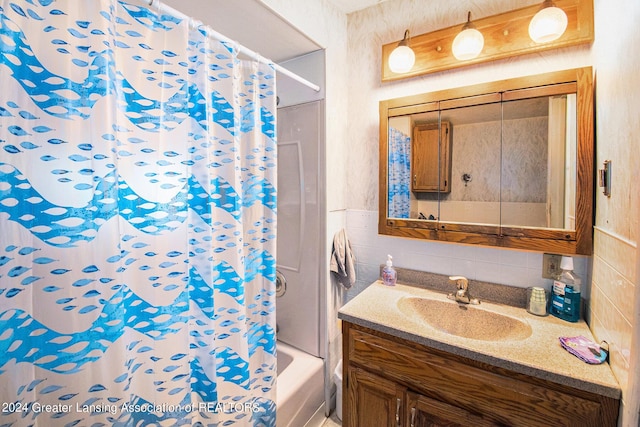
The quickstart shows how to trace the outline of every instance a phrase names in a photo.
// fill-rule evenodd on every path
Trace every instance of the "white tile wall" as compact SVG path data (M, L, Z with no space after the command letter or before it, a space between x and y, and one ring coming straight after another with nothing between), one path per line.
M374 281L379 278L379 265L385 263L387 254L393 255L395 266L447 275L463 275L471 279L519 287L540 286L551 288L551 280L542 278L542 254L533 252L426 241L378 235L377 231L378 215L377 211L347 210L346 215L347 230L357 262L357 283L348 293L348 299L352 298ZM590 257L574 257L574 267L576 272L586 283Z

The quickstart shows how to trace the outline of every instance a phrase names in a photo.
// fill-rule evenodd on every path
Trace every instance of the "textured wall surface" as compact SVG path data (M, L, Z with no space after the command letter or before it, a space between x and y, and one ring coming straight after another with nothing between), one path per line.
M531 118L527 119L509 120L504 122L501 135L501 122L489 122L461 125L453 127L452 162L452 183L451 193L446 196L446 200L479 201L497 201L501 200L509 202L546 202L547 138L547 118ZM463 173L469 173L473 180L466 185L462 178Z
M334 234L345 226L347 156L345 149L348 123L347 96L348 83L346 70L349 63L347 56L347 17L327 1L323 0L260 0L266 5L325 49L326 79L324 83L326 96L325 105L325 143L324 158L317 159L324 170L325 178L321 192L326 195L326 202L324 232L325 241L323 247L325 251L321 268L326 272L324 321L321 325L322 333L326 338L325 356L326 360L325 378L328 389L325 396L329 401L333 380L333 372L341 355L340 330L336 322L338 309L343 301L340 289L329 277L329 259Z
M640 396L640 364L638 352L640 345L640 288L638 274L638 224L640 216L639 188L640 172L640 154L638 138L640 127L637 116L640 105L636 90L640 85L640 57L637 52L640 38L636 23L640 15L640 3L634 0L619 1L613 10L605 0L595 0L595 22L596 38L593 48L594 67L596 74L596 136L597 142L596 165L600 168L604 160L611 160L613 171L612 193L610 198L603 195L601 189L596 188L596 219L594 237L593 273L590 324L596 336L611 343L611 365L623 390L623 426L635 426L639 424Z
M468 10L476 17L488 16L539 2L510 0L453 2L438 0L428 2L409 0L391 0L350 15L348 20L349 46L349 105L348 154L347 223L357 249L360 289L378 276L378 265L383 262L387 251L392 251L398 265L446 274L467 274L472 278L517 286L546 284L540 277L542 254L376 236L378 196L378 104L380 100L520 76L586 66L594 66L596 88L597 164L611 158L614 168L613 196L608 200L598 191L596 202L595 250L592 258L578 257L585 283L590 284L593 271L593 284L584 288L584 295L591 296L588 320L597 337L615 343L611 358L612 367L624 391L624 425L637 425L640 375L638 356L630 350L639 346L638 281L638 220L640 216L638 183L640 179L638 136L640 132L637 116L640 102L630 89L640 87L640 58L636 52L640 36L634 23L640 16L640 3L634 0L621 0L614 9L603 0L594 0L596 37L593 45L561 49L478 65L384 84L380 82L381 45L400 39L407 28L415 35L462 23Z
M407 27L415 35L463 23L469 10L479 18L538 3L538 0L455 1L390 0L346 17L328 7L325 1L262 0L327 49L327 171L329 208L327 234L328 244L334 231L346 223L358 261L358 284L349 294L353 295L378 277L378 268L390 250L400 266L445 274L465 274L475 279L518 286L545 284L540 275L542 256L537 253L401 239L377 235L378 183L378 102L385 99L496 80L577 67L593 66L596 80L597 164L611 158L614 168L613 196L609 199L597 191L594 257L577 257L577 269L587 284L585 294L591 293L589 321L596 336L614 344L610 362L624 391L623 425L637 425L640 399L640 360L632 348L640 348L640 292L638 288L638 242L640 162L638 146L640 101L631 88L640 88L640 57L637 53L640 37L636 23L640 16L640 1L620 0L614 7L604 0L594 0L596 37L593 45L555 50L384 84L380 82L381 45L401 39Z

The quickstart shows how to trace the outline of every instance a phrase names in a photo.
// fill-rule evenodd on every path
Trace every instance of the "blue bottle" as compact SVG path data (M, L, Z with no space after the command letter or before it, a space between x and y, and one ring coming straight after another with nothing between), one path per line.
M551 314L557 317L570 322L576 322L580 320L581 316L581 280L573 271L573 258L563 256L561 262L561 272L555 280L553 284L551 306L550 310Z

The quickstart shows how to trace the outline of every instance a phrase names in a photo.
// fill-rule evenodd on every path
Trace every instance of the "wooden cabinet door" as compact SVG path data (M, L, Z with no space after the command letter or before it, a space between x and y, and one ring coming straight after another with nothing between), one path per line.
M498 425L486 420L481 416L471 413L464 409L441 402L413 392L407 392L407 411L405 415L407 427L466 427L470 426L479 427L492 426L494 427Z
M616 427L620 400L544 380L530 377L415 343L358 325L343 320L343 349L348 370L343 381L343 427L425 427L446 426L483 427L487 426L550 427Z
M451 145L449 122L442 122L439 127L438 123L422 124L414 126L411 148L411 158L412 192L450 192L451 160Z
M404 418L404 390L393 382L350 365L348 372L348 395L350 412L346 413L345 427L403 427Z

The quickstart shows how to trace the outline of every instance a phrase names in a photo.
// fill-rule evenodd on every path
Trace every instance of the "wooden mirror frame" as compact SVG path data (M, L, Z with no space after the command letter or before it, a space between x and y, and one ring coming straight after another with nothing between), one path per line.
M591 67L585 67L458 88L380 101L379 105L380 123L379 162L379 210L378 233L384 235L518 249L563 254L591 255L593 242L594 154L594 121L593 76ZM552 92L556 91L551 85L574 85L576 92L577 136L576 221L575 231L554 229L483 225L394 218L388 218L388 131L389 117L412 114L443 102L450 105L459 100L469 105L472 96L481 102L482 98L509 91L530 89L540 94L547 88Z

